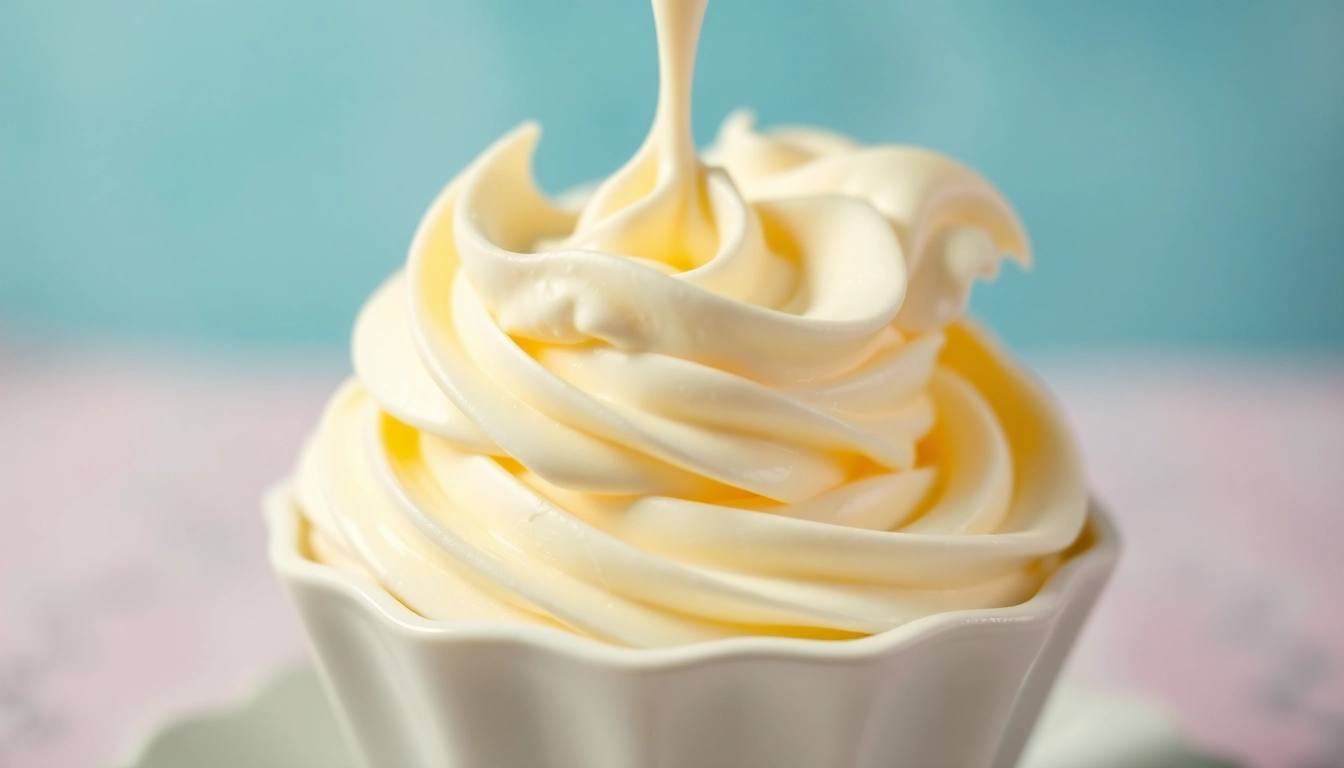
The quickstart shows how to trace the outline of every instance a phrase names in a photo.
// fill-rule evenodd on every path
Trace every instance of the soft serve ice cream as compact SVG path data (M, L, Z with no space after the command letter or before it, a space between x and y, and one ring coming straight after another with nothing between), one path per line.
M702 160L690 132L691 72L705 0L655 0L661 83L654 127L632 161L580 202L559 205L538 192L529 168L539 129L527 124L501 138L444 190L419 226L406 266L375 293L358 318L354 336L355 377L337 392L299 463L292 500L307 522L309 557L374 581L415 612L434 621L544 624L621 645L660 646L748 634L840 639L879 633L936 612L1017 604L1030 597L1081 534L1087 504L1080 469L1048 401L962 316L973 280L995 273L1001 253L1027 264L1030 250L1014 212L986 181L954 161L920 148L862 145L820 129L755 132L747 115L732 116Z

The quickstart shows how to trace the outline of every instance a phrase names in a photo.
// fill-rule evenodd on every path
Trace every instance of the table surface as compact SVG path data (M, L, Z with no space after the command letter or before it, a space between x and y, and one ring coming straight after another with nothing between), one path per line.
M258 500L264 488L286 473L329 392L345 373L334 363L85 346L41 349L9 341L0 347L0 767L110 766L147 730L178 711L220 705L246 693L272 670L304 653L299 628L267 566ZM1259 767L1322 768L1344 766L1344 468L1344 361L1158 356L1132 353L1043 361L1039 370L1064 403L1082 438L1093 486L1120 521L1127 554L1071 662L1071 675L1097 687L1147 694L1168 706L1197 745Z

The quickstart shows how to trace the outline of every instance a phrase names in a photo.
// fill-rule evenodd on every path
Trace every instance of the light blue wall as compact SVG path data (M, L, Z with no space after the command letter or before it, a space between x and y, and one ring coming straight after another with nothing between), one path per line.
M419 215L439 186L495 136L524 118L538 117L548 129L538 161L542 181L554 189L610 171L635 148L651 115L655 76L651 16L643 0L3 0L0 4L0 318L31 328L248 341L344 342L353 313L376 282L399 262ZM697 87L697 132L706 141L723 115L738 103L755 105L764 122L821 122L865 138L921 143L955 154L983 170L1016 201L1037 243L1038 267L979 289L975 304L1010 340L1032 346L1124 343L1344 346L1344 2L1202 0L982 2L863 0L713 0L706 25Z

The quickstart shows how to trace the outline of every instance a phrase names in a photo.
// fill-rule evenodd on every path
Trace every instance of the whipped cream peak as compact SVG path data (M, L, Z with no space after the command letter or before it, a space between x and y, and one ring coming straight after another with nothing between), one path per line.
M1051 406L1032 382L962 317L973 282L994 274L1003 254L1028 265L1031 251L1017 216L992 185L963 165L926 149L862 145L832 132L799 127L757 132L747 112L731 116L701 160L690 135L691 76L706 0L653 0L660 54L659 105L648 137L630 161L591 193L552 201L537 188L531 168L541 129L526 123L495 142L437 197L420 224L405 267L376 291L357 319L352 350L356 377L338 392L301 460L295 486L316 559L378 581L411 609L436 620L532 622L628 645L665 645L750 633L836 639L873 634L938 611L1014 604L1031 595L1082 529L1086 497L1075 450Z
M964 313L974 280L996 276L1000 257L1006 254L1024 268L1031 266L1032 254L1027 235L1014 209L992 185L974 171L944 155L922 148L896 145L864 146L834 132L802 127L783 128L764 134L755 131L753 114L742 109L724 122L715 144L705 153L709 162L726 168L747 198L765 198L813 194L843 194L865 200L887 219L903 244L912 289L895 324L905 331L926 332L948 324Z

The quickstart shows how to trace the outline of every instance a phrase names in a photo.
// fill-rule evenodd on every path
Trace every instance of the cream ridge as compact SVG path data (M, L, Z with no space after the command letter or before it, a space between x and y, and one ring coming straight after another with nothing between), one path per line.
M974 280L995 274L1002 254L1028 265L1031 253L1017 216L991 184L950 158L908 146L864 146L831 132L805 128L757 132L745 112L731 116L702 159L691 138L690 101L696 43L707 0L655 0L661 88L653 128L631 161L582 200L551 201L538 191L530 169L539 129L526 123L494 143L439 195L422 221L404 268L379 288L358 317L353 342L355 376L336 393L301 457L294 485L313 560L368 577L424 618L454 622L520 622L555 626L612 643L648 648L750 634L842 639L879 633L935 612L1014 605L1032 596L1082 532L1088 501L1077 451L1054 406L1033 381L962 315Z

